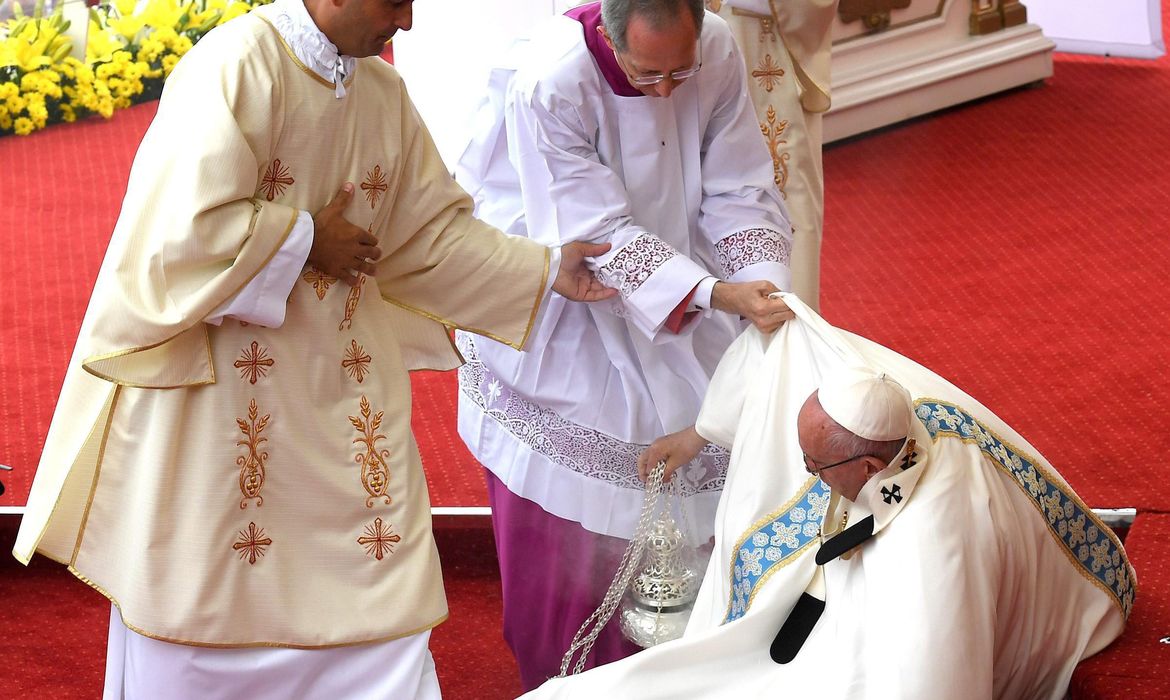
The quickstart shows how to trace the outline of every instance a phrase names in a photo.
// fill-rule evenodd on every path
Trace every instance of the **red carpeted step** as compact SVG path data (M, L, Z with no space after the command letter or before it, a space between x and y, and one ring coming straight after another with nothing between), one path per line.
M455 419L457 408L457 372L427 372L412 373L413 414L412 426L419 448L431 496L432 505L440 507L453 506L487 506L488 502L482 469L458 436Z
M1069 693L1074 700L1132 700L1136 698L1170 698L1170 514L1140 514L1125 538L1125 547L1137 572L1138 586L1134 607L1126 630L1121 637L1105 650L1081 663L1074 674Z

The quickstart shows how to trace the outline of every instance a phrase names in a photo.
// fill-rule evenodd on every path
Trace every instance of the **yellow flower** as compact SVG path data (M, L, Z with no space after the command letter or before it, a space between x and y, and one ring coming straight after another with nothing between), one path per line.
M137 0L113 0L113 4L119 16L126 16L134 14L135 9L137 4Z
M190 38L184 35L180 35L172 42L172 47L179 56L183 55L192 48L193 44Z
M137 35L146 26L146 19L141 16L130 15L117 18L109 18L107 21L110 28L123 37L129 42L133 42Z
M125 44L116 38L114 34L91 19L89 26L86 48L86 61L91 64L111 60L113 52L124 49Z
M9 112L13 114L17 114L25 109L27 102L24 98L18 95L10 95L6 100L6 105Z
M4 114L0 114L0 131L8 131L12 129L13 123L13 119L6 113L2 113Z
M0 66L16 66L27 72L35 70L67 55L72 45L71 40L63 33L67 24L62 13L63 7L59 6L50 16L9 20L7 24L6 38L0 41Z
M32 132L34 128L33 122L29 119L21 116L14 121L13 126L14 133L18 135L26 135Z
M252 8L247 3L241 2L232 2L227 8L217 24L222 24L237 17L248 13Z

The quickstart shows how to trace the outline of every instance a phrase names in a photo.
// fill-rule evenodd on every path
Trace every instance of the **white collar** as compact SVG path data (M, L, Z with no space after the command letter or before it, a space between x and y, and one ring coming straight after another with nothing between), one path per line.
M344 81L353 74L356 62L354 57L339 55L337 48L317 26L308 12L302 0L275 0L270 6L258 8L270 20L282 38L289 46L298 60L323 79L334 84L336 98L343 98L346 93Z

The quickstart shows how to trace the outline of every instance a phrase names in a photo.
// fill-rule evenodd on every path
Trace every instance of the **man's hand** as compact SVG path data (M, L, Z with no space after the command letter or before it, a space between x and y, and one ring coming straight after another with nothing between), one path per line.
M691 462L708 443L693 427L661 437L652 443L638 458L638 473L643 482L647 481L651 472L658 462L667 462L663 478L664 483L669 481L680 467Z
M352 183L346 182L330 202L313 216L314 228L313 242L307 261L325 274L338 278L351 286L357 284L360 272L371 275L375 273L375 263L381 256L376 237L346 220L342 214L352 198L354 189Z
M795 314L782 299L769 297L772 293L780 291L771 282L761 280L741 283L717 282L712 289L711 303L713 308L738 315L751 321L761 332L770 333L776 330L786 321L795 318Z
M573 301L593 302L610 298L617 294L617 290L605 287L585 265L586 258L600 256L610 250L611 244L592 244L581 242L572 242L562 246L560 266L552 287L553 291Z

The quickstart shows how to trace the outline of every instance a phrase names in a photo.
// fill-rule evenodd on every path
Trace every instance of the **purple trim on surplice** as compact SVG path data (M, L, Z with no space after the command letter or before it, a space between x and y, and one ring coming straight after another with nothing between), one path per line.
M598 31L598 27L601 26L601 2L593 2L570 10L564 15L581 23L583 27L585 42L602 75L616 95L628 97L646 96L645 94L631 85L614 54Z

